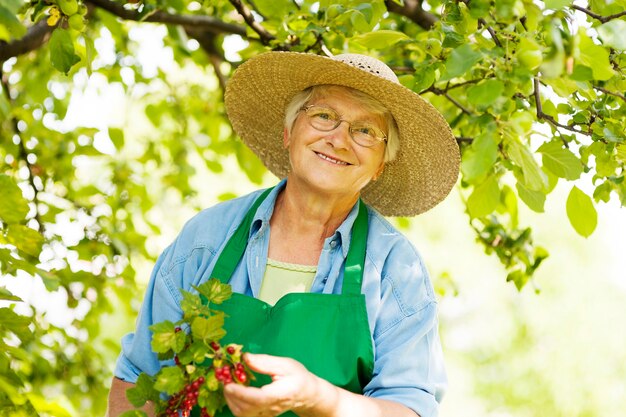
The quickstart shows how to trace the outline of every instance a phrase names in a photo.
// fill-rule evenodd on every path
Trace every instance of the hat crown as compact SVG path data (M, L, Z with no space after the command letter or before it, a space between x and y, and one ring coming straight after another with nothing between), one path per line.
M393 70L380 60L367 56L359 54L339 54L331 58L334 60L339 61L354 67L370 73L379 77L395 83L400 84L398 79Z

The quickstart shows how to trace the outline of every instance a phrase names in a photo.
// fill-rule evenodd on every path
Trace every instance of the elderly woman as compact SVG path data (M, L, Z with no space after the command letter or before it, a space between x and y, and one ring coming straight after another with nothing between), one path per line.
M110 416L130 407L123 394L141 372L157 373L161 365L150 347L149 325L165 320L176 321L182 316L179 288L188 290L213 276L231 285L235 294L225 304L227 340L245 345L247 363L257 373L268 376L253 387L229 384L223 389L229 407L219 416L359 416L429 417L437 415L446 380L437 326L436 301L424 264L411 243L381 216L414 216L434 206L448 194L458 175L459 153L455 140L442 116L416 94L399 84L392 70L380 61L361 55L348 54L329 58L300 53L270 52L249 60L236 71L226 90L225 105L234 129L272 172L283 179L277 186L211 207L194 217L160 257L152 275L135 332L124 337L109 400Z

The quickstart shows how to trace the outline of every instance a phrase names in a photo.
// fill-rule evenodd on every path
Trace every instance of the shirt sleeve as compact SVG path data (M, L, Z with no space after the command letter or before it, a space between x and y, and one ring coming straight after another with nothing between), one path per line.
M155 375L161 368L162 364L151 348L152 332L148 329L152 324L168 320L175 322L183 316L178 304L178 296L167 275L166 265L170 263L171 245L160 256L152 272L139 315L137 319L135 331L124 336L121 341L121 352L117 360L114 375L123 381L135 383L140 373L144 372L150 375Z
M404 251L404 255L390 260L381 284L381 304L373 334L375 361L372 381L364 388L364 395L398 402L412 409L421 417L437 417L439 405L447 385L447 380L438 330L437 305L429 278L419 256L413 249L411 254Z

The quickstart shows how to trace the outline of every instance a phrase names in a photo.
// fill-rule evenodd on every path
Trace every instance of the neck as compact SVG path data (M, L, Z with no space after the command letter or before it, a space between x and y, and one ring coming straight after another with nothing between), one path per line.
M287 227L291 233L308 235L310 237L315 236L321 241L332 235L347 217L359 197L359 193L348 196L341 196L330 194L321 194L295 185L293 181L288 180L285 189L278 195L272 219L276 218L275 225L281 227Z

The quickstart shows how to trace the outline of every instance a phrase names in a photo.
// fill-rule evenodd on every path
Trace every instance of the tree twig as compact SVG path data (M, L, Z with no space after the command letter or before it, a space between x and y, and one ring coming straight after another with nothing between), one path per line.
M622 99L622 100L626 101L626 96L622 94L617 93L603 88L604 87L593 86L593 88L602 92L606 94L614 96Z
M271 40L276 38L270 33L261 25L257 22L249 9L243 4L241 0L229 0L247 24L249 26L259 35L261 41L264 45L268 45Z
M225 33L236 34L246 38L246 30L244 26L228 23L214 17L202 15L182 15L172 14L158 10L148 16L143 15L137 11L124 8L123 4L114 2L110 0L85 0L85 1L126 20L153 22L158 23L174 24L187 26L200 27L215 33Z
M212 32L201 30L198 28L186 27L185 30L188 35L197 40L201 47L207 54L219 83L222 91L224 93L227 81L227 77L222 72L220 66L224 61L224 58L215 45L216 35Z
M486 21L482 18L478 18L478 22L481 26L486 27L494 42L498 47L502 47L502 44L497 36L497 35L494 29L486 23Z
M533 80L534 90L534 94L536 110L537 119L541 120L545 120L554 126L562 128L573 132L591 136L590 132L577 129L571 126L561 124L554 119L551 115L545 114L542 110L542 106L540 97L539 86L539 81L536 77ZM567 146L567 143L564 144Z
M440 95L445 97L452 103L457 107L464 113L468 115L472 115L473 113L451 96L448 93L446 89L440 89L432 85L432 86L425 90L420 93L421 94L428 92L431 92L437 95Z
M10 58L25 54L38 48L48 40L50 34L56 26L49 26L45 19L28 28L26 35L20 39L7 43L0 41L0 63Z
M605 23L611 20L616 19L623 16L626 16L626 11L607 16L605 16L599 15L586 8L579 6L575 5L569 6L574 9L582 12L590 16L591 17L596 19L603 23Z
M420 0L404 0L403 5L401 5L392 0L385 0L384 2L388 11L408 18L424 29L430 30L439 19L433 14L423 9L422 4Z

